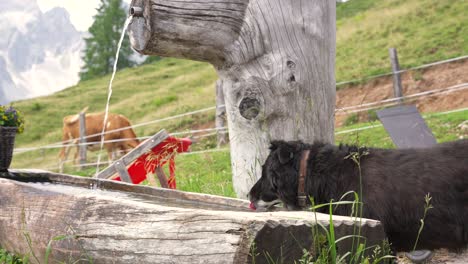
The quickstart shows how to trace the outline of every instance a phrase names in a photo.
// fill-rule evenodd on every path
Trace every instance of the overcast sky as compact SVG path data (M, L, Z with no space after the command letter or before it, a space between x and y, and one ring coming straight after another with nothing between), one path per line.
M96 8L97 8L101 0L37 0L38 3L42 11L45 12L53 8L58 6L63 7L68 10L70 14L70 18L77 30L82 31L87 31L93 22L92 19L96 12ZM122 0L129 4L132 0Z

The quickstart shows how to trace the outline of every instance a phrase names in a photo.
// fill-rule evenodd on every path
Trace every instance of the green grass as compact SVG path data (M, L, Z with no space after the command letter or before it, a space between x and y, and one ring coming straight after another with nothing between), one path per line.
M205 193L230 197L235 197L235 193L232 185L232 179L230 157L229 151L221 151L219 152L211 152L199 154L179 155L176 158L176 169L177 185L178 189L185 191ZM395 146L379 121L362 123L340 128L336 132L371 126L377 126L377 127L345 134L340 134L336 136L336 144L356 144L362 146L384 148L395 148ZM424 118L439 143L456 140L462 137L468 138L468 133L460 130L457 126L464 121L468 119L468 111L447 114L429 114ZM95 171L95 166L83 172L77 171L70 167L65 172L73 174L87 176L92 175ZM215 145L209 145L208 148L213 148Z
M337 3L336 9L336 13L337 19L341 20L354 17L368 10L377 4L380 1L370 0L355 0L344 3Z
M468 8L468 1L459 1L443 0L439 1L427 0L382 0L378 1L368 0L354 0L337 5L337 39L336 72L337 82L349 80L391 71L388 52L389 47L397 48L401 67L405 68L468 54L468 20L465 13Z
M214 194L234 197L235 195L232 186L230 159L229 152L216 152L214 153L206 153L199 155L182 155L178 157L176 161L177 167L177 179L180 189L188 191L203 192ZM443 115L435 114L430 114L425 118L426 122L439 143L456 140L461 136L468 137L468 133L461 131L457 126L464 121L468 119L468 111L460 112ZM370 129L336 136L336 143L364 145L369 147L390 148L395 148L395 146L382 126ZM370 123L360 123L352 126L340 128L336 131L341 131L373 125L378 125L381 123L377 121Z
M353 0L337 6L337 80L340 81L382 72L389 71L387 48L393 46L398 48L402 66L411 66L468 53L468 24L464 10L468 10L468 1L395 0L381 1L361 0ZM215 105L215 82L217 77L213 67L205 63L175 59L165 58L153 63L119 71L114 82L110 111L126 115L135 124L146 122ZM106 102L108 83L110 75L84 82L49 96L15 102L15 106L24 112L26 122L25 133L17 135L16 148L35 147L60 142L62 122L64 116L76 113L88 105L88 112L104 111ZM203 184L219 180L229 186L230 182L229 154L210 153L199 157L195 155L180 157L178 175L192 175L186 180L180 179L181 188L232 196L232 187L211 187L203 189ZM137 128L137 136L146 136L153 135L163 128L170 132L174 132L213 126L214 111ZM59 149L44 149L15 155L12 164L12 168L42 168L52 170L57 167ZM466 119L466 112L451 115L429 118L428 123L440 142L452 140L458 138L456 126ZM360 132L337 136L337 142L355 143L378 147L395 147L382 127ZM201 140L193 146L193 150L212 149L216 144L214 136ZM376 123L355 124L357 120L350 119L347 127L338 128L342 130L370 125ZM93 168L80 173L68 165L67 172L75 174L88 175L92 174ZM97 153L89 153L89 160L93 160ZM197 167L212 167L217 169L202 169Z
M464 11L468 9L468 1L396 0L353 0L337 6L337 47L336 72L337 82L389 71L388 47L398 47L401 65L406 67L465 54L468 54L468 22ZM113 88L110 111L127 116L133 124L137 124L215 105L215 83L217 76L213 67L206 63L175 59L164 58L153 63L119 71L116 76ZM91 113L105 110L109 75L101 78L86 81L52 95L13 103L18 108L24 112L26 122L25 133L17 136L16 147L33 147L60 142L62 122L64 116L76 113L88 105ZM152 135L164 128L170 132L197 128L214 121L214 111L203 114L137 128L136 132L138 136ZM57 167L58 149L48 150L25 154L17 155L13 162L13 167ZM205 147L213 143L203 141L201 145Z
M211 194L232 197L236 197L232 183L232 174L230 162L230 155L228 151L222 151L222 152L187 155L179 155L176 160L177 168L177 179L178 189L187 191Z
M393 47L397 48L402 69L409 67L468 54L468 20L466 16L468 1L434 0L353 0L337 6L337 35L336 78L339 82L390 71L388 48ZM198 62L166 58L161 60L135 68L122 70L117 73L113 88L110 110L127 116L135 124L141 123L215 105L215 90L216 72L209 64ZM32 147L61 142L62 117L78 112L89 105L89 112L103 111L105 106L109 76L83 82L53 95L13 103L25 114L26 124L25 133L17 136L16 147ZM191 155L181 155L177 157L177 181L179 190L207 193L235 197L232 185L229 151ZM458 124L468 119L468 111L446 115L431 115L425 119L439 142L451 141L465 135L457 128ZM214 121L214 111L203 114L138 128L136 132L139 136L152 135L164 128L171 132L190 129ZM395 147L382 127L336 136L336 142L387 148ZM14 155L13 168L51 168L57 165L58 148ZM0 263L27 263L27 260L13 256L0 248ZM196 143L193 150L213 148L216 144L213 137ZM350 120L349 125L338 129L338 131L380 124L376 122L354 124L356 120ZM69 166L66 172L86 176L93 174L94 168L79 172ZM94 152L90 157L96 157Z
M212 106L216 103L214 94L215 88L216 74L210 64L174 59L165 59L154 63L131 69L126 69L118 72L113 87L113 95L111 99L110 111L127 116L133 124L142 123ZM25 133L18 135L15 146L20 148L41 146L61 142L62 120L64 116L77 113L87 106L90 106L88 112L104 111L107 97L109 76L101 78L87 81L49 96L14 103L24 114L26 122L25 127ZM138 136L144 136L153 135L162 129L172 132L187 130L214 120L214 111L211 111L181 119L163 122L134 129ZM47 149L15 156L12 167L42 167L51 168L57 166L58 149Z
M5 250L0 246L0 263L3 264L25 264L29 263L29 259L26 257L20 257L16 255L10 253Z
M444 115L436 114L438 113L424 115L426 123L433 133L439 143L456 140L463 135L466 139L468 137L467 133L460 130L457 126L464 121L468 119L468 111L458 112ZM369 147L396 148L384 128L381 126L370 129L344 134L336 135L336 142L339 143L364 145ZM377 126L382 124L378 121L363 123L337 129L338 132L342 131L370 126Z

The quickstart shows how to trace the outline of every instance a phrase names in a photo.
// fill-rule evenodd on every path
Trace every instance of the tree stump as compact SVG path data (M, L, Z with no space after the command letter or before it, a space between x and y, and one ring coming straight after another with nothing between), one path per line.
M269 263L266 255L278 263L292 263L303 255L303 249L309 250L312 246L314 226L319 223L325 226L329 225L329 215L302 211L290 212L257 212L248 210L248 201L210 195L190 193L166 189L135 185L114 181L70 176L41 171L15 171L0 175L8 178L0 178L0 239L2 246L9 251L21 254L32 254L33 262L45 263L48 243L53 247L48 262L59 261L69 263L82 259L82 263L92 259L92 263L217 263ZM361 235L367 237L367 246L380 244L384 237L383 229L378 221L364 219L355 222L352 218L333 216L333 223L337 239L354 233L356 225L362 225ZM343 254L351 249L351 238L339 243L339 253Z
M228 122L234 187L239 198L245 198L249 190L261 175L261 166L266 158L270 141L275 139L290 140L302 140L309 143L317 140L333 143L334 139L335 82L335 1L261 0L221 0L217 1L199 0L133 0L130 7L133 18L129 28L130 40L134 49L143 54L183 58L208 62L215 66L223 86Z

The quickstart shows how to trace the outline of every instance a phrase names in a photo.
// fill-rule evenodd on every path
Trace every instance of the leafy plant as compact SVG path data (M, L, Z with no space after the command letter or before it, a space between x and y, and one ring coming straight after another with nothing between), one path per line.
M320 224L314 225L313 230L313 249L311 252L305 251L299 263L304 263L303 260L306 259L307 263L324 264L353 263L360 264L364 263L369 264L384 264L391 263L394 256L390 255L390 246L387 240L382 241L382 245L378 245L369 247L366 246L366 239L360 235L361 222L358 223L359 231L355 230L352 235L345 236L337 239L335 235L335 230L333 224L333 212L337 206L344 205L353 205L352 217L361 218L362 213L356 207L361 203L358 195L355 191L350 191L343 195L339 201L316 205L311 197L312 206L311 209L316 215L316 210L323 207L329 207L329 219L330 225L326 227ZM358 237L357 246L353 246L350 251L342 255L338 255L338 244L347 239L353 239L353 245ZM354 201L343 201L344 198L350 194L354 195ZM320 232L319 226L323 230Z
M24 130L24 119L22 113L14 108L13 106L8 107L4 106L0 106L0 126L7 127L17 127L18 129L18 133L22 133Z
M378 110L368 110L367 115L368 122L373 122L378 120L377 111Z
M37 102L35 102L32 106L32 110L35 111L40 111L43 107L43 105Z
M178 96L176 95L171 95L167 96L158 98L153 101L153 105L157 108L161 107L162 106L178 100Z
M434 208L433 207L430 201L431 201L432 198L429 193L425 196L425 202L423 218L420 220L421 224L420 228L419 228L415 243L413 249L413 251L416 250L417 244L419 240L420 235L424 227L424 221L427 215L427 213L430 209Z
M10 253L4 249L0 247L0 263L5 264L25 264L29 263L29 262L26 256L22 258L20 257Z
M356 124L359 122L359 117L357 113L353 113L348 116L344 122L344 126L348 126Z

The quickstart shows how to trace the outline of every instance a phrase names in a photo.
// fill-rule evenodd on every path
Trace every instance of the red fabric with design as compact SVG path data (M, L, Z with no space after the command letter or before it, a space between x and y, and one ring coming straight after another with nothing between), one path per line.
M182 138L168 137L167 139L153 148L152 151L144 154L134 161L128 168L128 172L133 183L138 184L145 180L148 173L155 173L156 168L164 165L169 162L169 168L170 176L168 180L168 184L171 189L176 189L175 168L175 156L177 153L188 152L192 141L187 138ZM113 179L120 181L120 176Z

